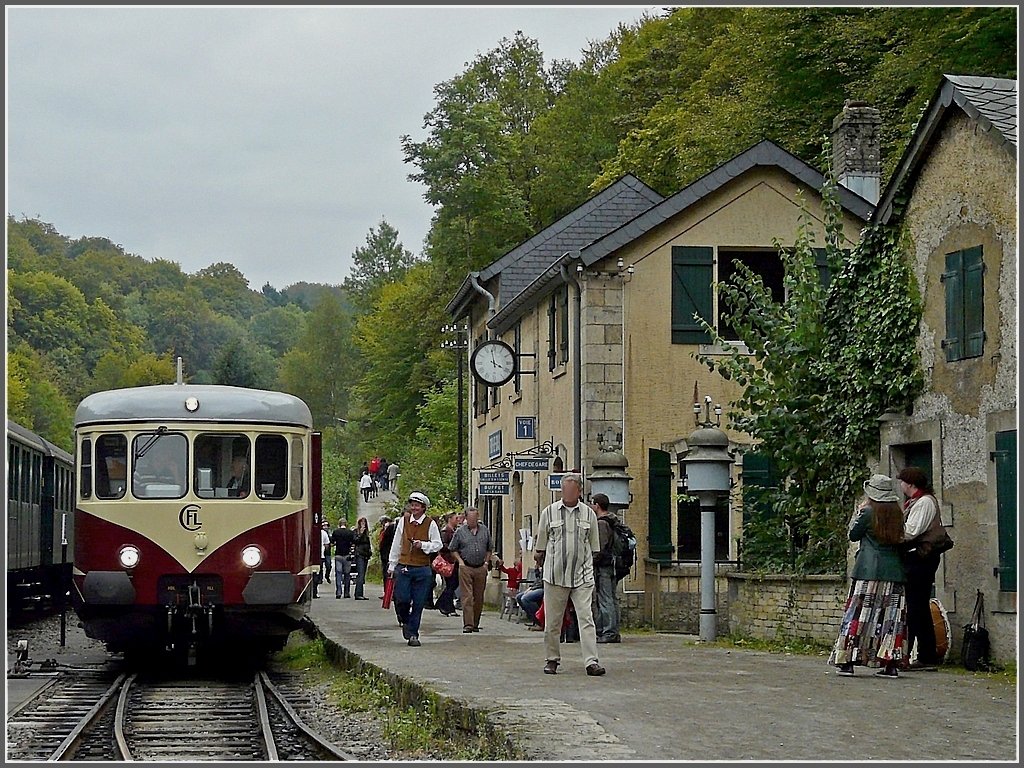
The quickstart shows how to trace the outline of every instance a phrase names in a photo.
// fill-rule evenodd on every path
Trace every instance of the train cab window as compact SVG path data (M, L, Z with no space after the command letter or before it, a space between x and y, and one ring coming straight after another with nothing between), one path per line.
M194 443L194 475L192 480L196 495L201 498L247 498L251 492L251 444L248 436L231 433L218 433L216 434L201 434L196 437Z
M127 438L121 434L103 434L96 438L95 449L95 481L96 499L119 499L125 495L127 484Z
M261 435L256 438L255 463L256 494L261 498L268 499L284 499L287 493L288 479L288 444L285 438L279 435Z
M176 499L184 496L187 488L186 479L188 475L188 443L185 435L160 431L137 434L132 443L132 493L136 498L157 499Z
M300 437L292 437L291 471L291 498L295 500L301 499L303 495L304 463L304 450L303 439Z

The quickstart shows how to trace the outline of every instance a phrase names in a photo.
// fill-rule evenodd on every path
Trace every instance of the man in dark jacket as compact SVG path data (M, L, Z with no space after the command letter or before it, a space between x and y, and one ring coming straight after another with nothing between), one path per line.
M351 582L350 565L352 561L354 545L354 533L347 526L346 520L342 518L330 536L334 551L336 599L343 598L350 598L350 588Z

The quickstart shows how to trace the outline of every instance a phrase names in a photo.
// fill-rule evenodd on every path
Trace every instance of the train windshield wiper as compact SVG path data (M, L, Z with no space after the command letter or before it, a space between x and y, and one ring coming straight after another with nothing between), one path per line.
M161 437L168 431L166 426L160 426L157 430L135 453L133 463L144 456L157 441Z

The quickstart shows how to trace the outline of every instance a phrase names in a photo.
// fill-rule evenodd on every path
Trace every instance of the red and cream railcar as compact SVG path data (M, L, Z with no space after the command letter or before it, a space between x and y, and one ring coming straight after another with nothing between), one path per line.
M83 399L75 414L76 526L72 595L75 609L89 636L104 642L111 651L148 652L161 649L190 654L229 647L233 653L279 649L306 616L319 562L320 434L313 431L310 411L302 400L286 393L222 386L177 384L102 391Z

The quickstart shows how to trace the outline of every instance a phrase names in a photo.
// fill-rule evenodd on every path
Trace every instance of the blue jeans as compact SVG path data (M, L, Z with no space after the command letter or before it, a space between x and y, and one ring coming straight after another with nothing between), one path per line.
M365 577L367 566L367 558L356 555L355 559L356 563L357 571L355 583L355 597L360 598L364 596L364 589Z
M434 574L430 566L410 566L398 564L395 569L395 585L393 599L399 621L405 625L407 633L411 636L418 636L420 627L422 612L434 583Z
M531 620L536 622L535 615L543 600L544 592L543 588L539 588L529 590L519 595L517 599L520 606Z
M349 596L351 580L350 571L350 558L346 556L341 556L335 555L335 580L336 596Z

